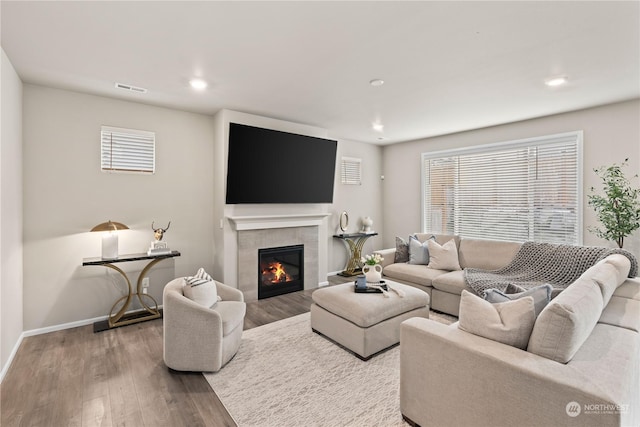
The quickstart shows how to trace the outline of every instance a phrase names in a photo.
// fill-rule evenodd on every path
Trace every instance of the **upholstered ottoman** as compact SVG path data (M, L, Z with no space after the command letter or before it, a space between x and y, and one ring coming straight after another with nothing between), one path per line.
M367 360L377 353L399 343L400 325L404 320L413 317L429 318L429 295L425 292L413 287L394 282L387 281L388 285L404 294L402 298L395 292L390 290L388 298L380 293L354 293L354 282L319 289L312 293L313 304L311 306L311 326L313 331L325 336L354 353L363 360Z

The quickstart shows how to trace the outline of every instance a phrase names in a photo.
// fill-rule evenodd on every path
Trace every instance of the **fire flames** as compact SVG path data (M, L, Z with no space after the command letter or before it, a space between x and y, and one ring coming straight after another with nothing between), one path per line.
M279 283L293 280L290 275L286 273L283 265L279 262L271 262L267 267L262 270L263 281L269 283Z

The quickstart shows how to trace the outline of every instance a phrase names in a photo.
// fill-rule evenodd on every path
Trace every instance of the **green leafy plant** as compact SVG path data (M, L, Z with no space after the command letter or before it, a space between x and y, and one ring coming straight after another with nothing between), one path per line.
M603 227L588 227L589 231L604 239L616 242L621 249L623 246L624 238L640 227L640 188L634 188L629 180L624 175L622 168L628 166L628 158L621 164L614 164L608 167L601 167L593 170L600 177L603 187L604 195L592 194L588 195L588 204L593 207ZM590 192L595 193L594 186ZM632 178L638 178L637 174Z

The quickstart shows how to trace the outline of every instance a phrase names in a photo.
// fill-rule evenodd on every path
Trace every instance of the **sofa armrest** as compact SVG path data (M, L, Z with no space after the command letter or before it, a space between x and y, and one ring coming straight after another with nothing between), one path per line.
M373 252L379 254L384 258L381 264L383 268L394 263L396 249L394 248L390 248L386 249L382 249Z
M224 284L220 282L216 281L217 293L221 297L223 301L235 301L244 302L244 298L243 293L239 290L230 286Z
M221 315L217 312L201 305L185 297L180 290L176 289L170 284L164 289L163 300L163 340L164 358L166 365L173 369L180 370L216 370L214 369L194 369L193 366L207 366L212 363L216 366L221 365L222 355L223 324Z
M400 353L400 402L403 415L421 426L514 426L562 425L567 426L618 426L624 424L621 414L583 413L576 417L569 416L566 409L572 403L602 405L619 404L605 392L589 373L589 368L608 370L598 359L578 368L553 361L510 346L467 333L454 326L448 326L427 319L413 318L401 324Z

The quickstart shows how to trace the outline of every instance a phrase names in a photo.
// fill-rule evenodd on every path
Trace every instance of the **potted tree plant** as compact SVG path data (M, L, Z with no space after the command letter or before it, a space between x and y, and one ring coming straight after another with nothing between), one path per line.
M588 204L593 207L599 220L603 227L588 227L589 231L604 239L614 241L622 249L625 238L640 227L640 188L632 187L630 180L625 177L622 168L628 165L628 158L621 164L616 164L606 167L595 168L594 172L600 177L603 187L604 195L595 194L595 188L591 188L592 193L588 197ZM637 174L632 178L638 178Z

